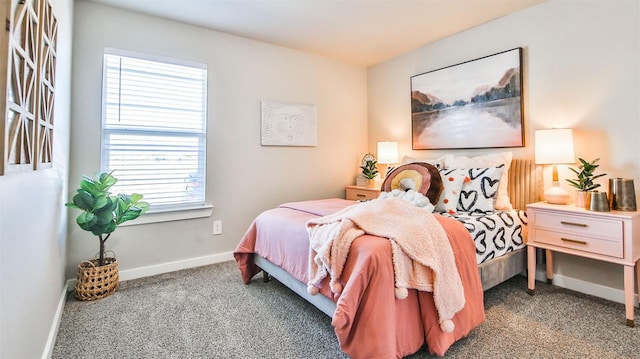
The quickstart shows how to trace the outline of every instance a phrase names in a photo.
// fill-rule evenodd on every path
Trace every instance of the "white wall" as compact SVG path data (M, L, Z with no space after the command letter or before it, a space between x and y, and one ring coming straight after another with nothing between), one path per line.
M575 129L576 155L588 159L601 158L601 169L611 177L634 178L637 191L640 195L640 110L638 106L640 95L640 21L639 2L635 0L606 1L602 0L549 0L541 4L422 47L368 69L369 147L373 149L376 141L387 139L399 141L401 155L429 157L439 155L445 151L411 151L410 76L422 73L517 47L524 47L525 135L525 147L511 149L516 157L533 157L533 135L535 130L556 127L569 127ZM622 267L557 255L556 273L566 277L600 284L618 289L622 288ZM473 155L495 151L495 149L477 150L452 150L457 154ZM561 172L565 179L571 173L566 170ZM605 191L607 187L605 178L602 183Z
M71 156L71 192L82 174L94 174L99 170L102 57L104 48L109 47L201 62L209 66L208 101L207 202L215 206L212 217L180 221L120 227L107 242L107 248L115 251L121 271L220 254L229 255L257 214L282 202L344 196L344 186L353 183L360 157L366 152L367 119L366 114L366 69L325 58L192 26L82 1L76 3L74 22L74 61ZM316 105L318 113L318 147L264 147L260 145L260 100L272 100ZM66 276L73 278L77 263L93 256L98 249L97 239L71 222ZM212 236L213 219L223 220L223 235Z
M71 47L73 0L51 0L54 12L58 20L57 57L54 115L53 169L0 176L0 289L0 358L31 358L46 357L53 344L53 338L49 336L55 330L62 306L65 278L64 274L66 243L66 209L63 204L66 198L69 144L71 56Z

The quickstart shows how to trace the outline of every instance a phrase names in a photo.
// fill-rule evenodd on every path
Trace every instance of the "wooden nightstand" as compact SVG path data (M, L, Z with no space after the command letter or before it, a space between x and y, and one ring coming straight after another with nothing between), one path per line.
M352 185L345 187L346 197L347 200L369 200L378 198L380 192L380 188L371 188Z
M627 326L634 327L634 268L637 273L638 286L640 289L640 212L626 212L622 211L600 212L590 211L570 205L555 205L544 202L540 202L527 205L527 213L529 221L528 242L528 294L533 294L535 288L536 248L546 249L546 269L548 283L553 279L553 264L552 251L624 265L624 283L626 322Z

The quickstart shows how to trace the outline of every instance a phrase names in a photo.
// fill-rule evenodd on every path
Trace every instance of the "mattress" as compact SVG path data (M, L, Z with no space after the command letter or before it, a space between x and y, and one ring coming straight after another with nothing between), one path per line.
M490 260L525 247L525 240L527 233L527 216L525 211L519 210L514 210L510 211L498 211L491 213L483 214L462 212L458 212L454 214L444 213L439 213L446 217L450 217L455 219L462 223L471 235L475 243L477 264L485 263Z

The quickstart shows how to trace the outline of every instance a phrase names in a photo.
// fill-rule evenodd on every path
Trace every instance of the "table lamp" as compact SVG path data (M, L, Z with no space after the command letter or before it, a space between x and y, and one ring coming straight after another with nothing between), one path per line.
M568 192L559 186L557 164L575 164L575 158L572 129L549 129L547 130L539 130L535 131L535 164L553 164L552 186L545 190L544 195L545 201L554 204L567 204L570 196Z
M379 170L382 180L386 177L387 172L389 168L389 164L393 164L398 163L398 147L397 142L391 142L388 141L384 142L377 142L377 162L382 166Z

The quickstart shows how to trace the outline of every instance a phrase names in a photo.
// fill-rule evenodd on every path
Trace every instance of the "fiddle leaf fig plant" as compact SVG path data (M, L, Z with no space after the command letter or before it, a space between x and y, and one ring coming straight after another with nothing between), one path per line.
M377 161L375 160L367 160L363 166L360 166L363 176L368 179L374 179L375 177L378 173L377 165Z
M142 201L144 195L135 193L129 195L123 194L111 195L109 190L118 180L111 172L100 173L96 179L83 175L78 189L71 202L65 203L67 207L82 210L76 218L76 222L80 228L97 236L100 242L99 261L100 266L104 265L105 242L120 224L137 218L149 209L149 203Z
M600 184L594 183L594 180L601 177L606 175L605 173L599 174L594 174L595 170L599 167L598 161L601 159L597 158L593 160L594 161L589 162L579 157L581 164L577 170L573 168L568 168L577 175L577 179L566 179L566 181L576 188L581 191L590 191L595 189L601 186Z

